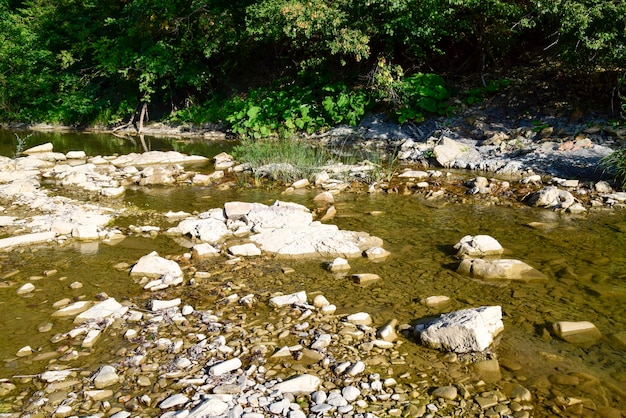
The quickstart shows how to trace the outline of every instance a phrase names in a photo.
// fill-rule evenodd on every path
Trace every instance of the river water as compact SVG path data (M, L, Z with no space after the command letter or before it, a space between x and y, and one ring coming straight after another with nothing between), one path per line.
M564 214L515 204L502 206L471 199L461 203L425 199L416 195L391 195L344 192L336 197L337 216L331 221L342 229L364 231L384 239L384 247L393 254L384 262L373 263L364 259L350 260L351 273L376 273L383 279L371 286L359 286L346 277L336 276L326 270L321 260L276 260L277 265L293 267L296 272L288 280L272 278L271 274L249 280L248 285L264 291L289 293L293 291L321 292L339 308L338 313L369 312L377 325L396 317L403 324L444 312L486 305L502 305L505 330L493 350L501 364L518 364L522 367L502 367L501 381L515 381L540 391L545 380L554 373L595 377L601 384L571 386L562 395L592 400L597 404L626 410L626 249L626 210L600 210L581 215ZM69 321L55 321L51 317L53 303L61 298L92 299L101 291L120 300L141 297L144 291L123 272L112 267L121 262L131 263L155 249L161 256L182 254L188 250L166 237L131 237L116 245L84 244L22 249L0 254L0 326L4 335L0 344L0 378L41 372L41 365L14 357L17 350L26 345L43 352L54 349L49 334L36 331L41 324L53 323L53 334L72 329ZM314 209L314 190L282 195L281 190L237 188L225 190L209 187L156 188L128 190L123 199L125 205L137 208L130 216L117 219L120 225L158 225L163 222L159 215L168 211L204 211L234 200L271 204L276 199L298 202ZM548 283L482 282L455 273L458 264L453 247L464 235L487 234L497 239L506 250L505 257L523 260L549 277ZM28 147L51 140L59 152L81 149L92 155L174 149L210 157L231 147L233 143L149 138L141 142L104 135L37 133L28 139ZM602 332L603 338L597 342L577 345L560 340L551 333L551 324L557 321L591 321ZM14 135L3 131L0 137L0 152L13 157L17 144ZM437 309L420 304L421 298L435 295L447 295L452 302ZM27 297L16 295L16 289L29 280L38 289ZM417 358L427 350L409 341L401 347ZM81 282L82 288L70 289L70 283ZM43 273L55 270L49 277Z

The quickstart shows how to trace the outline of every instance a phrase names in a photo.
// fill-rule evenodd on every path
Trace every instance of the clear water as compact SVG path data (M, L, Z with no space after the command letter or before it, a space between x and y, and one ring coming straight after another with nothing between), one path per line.
M480 202L448 203L444 200L425 200L417 196L355 194L343 193L336 198L337 217L331 221L343 229L364 231L381 238L392 255L385 262L373 263L363 259L351 260L351 273L377 273L383 280L366 288L355 284L348 278L335 276L323 268L322 260L306 261L273 261L297 270L288 280L277 280L270 275L250 279L248 285L263 291L320 291L344 313L368 311L377 325L393 318L408 323L443 312L485 305L501 305L504 313L505 330L495 350L501 364L516 362L523 366L519 371L503 370L502 382L519 382L530 387L540 387L540 381L553 373L575 373L592 376L600 382L590 387L581 384L563 395L591 399L598 404L626 409L626 364L625 347L616 342L615 335L626 331L626 211L599 211L577 216L522 206L498 206ZM37 326L48 321L54 324L52 334L69 330L71 321L51 320L52 303L62 298L91 299L101 291L120 299L140 297L144 292L126 274L113 268L118 262L132 263L154 249L161 255L178 255L187 251L168 238L130 238L114 246L99 244L96 249L76 246L32 248L1 255L0 285L0 326L5 336L0 341L0 378L40 372L42 366L14 357L15 352L26 344L43 352L54 349L48 333L37 333ZM142 209L129 218L120 218L119 224L165 224L158 214L170 211L203 211L233 200L270 203L276 199L294 201L314 209L313 192L284 195L279 190L237 189L222 191L208 187L178 187L130 190L124 197L128 205ZM489 234L506 248L506 257L522 260L543 272L549 279L547 283L520 283L484 282L467 278L455 273L458 265L452 246L467 234ZM549 333L551 322L564 321L592 321L603 334L601 341L580 345L566 343ZM37 289L30 297L18 297L15 292L19 286L50 269L59 270L56 274L33 281ZM416 363L432 356L432 352L408 341L402 347ZM452 299L450 304L439 309L422 306L420 299L434 295L445 295ZM73 291L68 285L76 280L84 286ZM85 362L97 361L87 356Z

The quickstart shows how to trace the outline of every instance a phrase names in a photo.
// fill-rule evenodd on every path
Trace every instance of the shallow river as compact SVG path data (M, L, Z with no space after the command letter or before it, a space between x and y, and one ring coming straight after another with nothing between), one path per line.
M521 370L503 370L502 379L526 382L526 386L541 387L541 380L554 373L584 373L594 376L602 382L603 390L576 388L564 395L594 398L600 404L626 409L626 234L626 211L600 211L577 216L522 206L505 207L479 203L447 203L443 200L425 200L416 196L343 193L336 198L337 217L330 221L343 229L364 231L384 239L384 247L393 254L384 262L374 264L364 259L350 260L351 273L376 273L383 278L378 283L365 287L354 284L349 278L335 276L323 268L322 260L302 261L276 260L277 265L294 267L295 274L278 278L270 274L251 280L250 286L261 291L294 291L321 292L344 313L368 311L377 325L397 317L404 324L443 312L485 305L502 305L505 330L493 350L501 363L516 362L522 365ZM145 238L128 238L115 246L93 244L25 249L1 254L0 286L0 359L0 378L41 372L41 366L15 357L16 351L27 344L40 351L54 349L49 333L38 333L38 325L53 322L53 334L71 329L71 323L51 320L52 303L64 297L93 299L101 291L119 300L141 296L145 292L124 272L112 267L119 262L132 263L154 249L162 256L187 252L167 237ZM276 199L294 201L314 209L314 191L283 195L277 190L219 190L208 187L178 187L130 190L124 198L128 205L141 209L131 217L119 219L120 225L158 223L156 214L171 211L204 211L232 200L271 203ZM506 250L505 256L525 261L548 276L548 283L519 283L483 282L466 278L454 272L458 265L452 246L467 234L487 234L497 239ZM109 136L54 135L36 134L29 145L61 138L54 150L62 152L79 149L82 143L91 144L83 148L91 155L142 151L142 146L121 139L114 147ZM551 322L566 321L592 321L603 334L601 341L584 345L569 344L551 334ZM151 149L174 149L212 156L231 147L229 143L214 143L211 147L192 141L181 142L150 139ZM452 301L438 310L420 305L420 299L433 295L447 295ZM3 131L1 153L10 156L15 147L15 138ZM16 289L30 279L38 290L27 297L16 296ZM419 353L427 350L412 343L403 344L404 350ZM86 362L105 363L106 359L86 358ZM83 288L69 289L72 282L82 282ZM42 273L53 269L58 271L49 277Z

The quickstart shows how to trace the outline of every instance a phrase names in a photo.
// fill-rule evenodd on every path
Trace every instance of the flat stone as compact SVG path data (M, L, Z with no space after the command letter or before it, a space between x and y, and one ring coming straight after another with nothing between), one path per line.
M78 314L74 320L75 325L92 320L97 320L111 317L112 318L120 318L128 311L128 307L123 306L113 298L109 298Z
M228 248L228 252L232 255L237 256L256 256L261 255L261 249L254 244L250 243L239 245L235 245Z
M182 303L180 298L174 298L176 299L168 300L152 300L150 304L151 308L151 310L155 312L158 311L167 309L178 306Z
M547 276L536 269L521 261L512 259L498 259L486 260L478 258L467 258L462 260L457 270L458 273L485 280L512 280L528 282L544 282L548 280Z
M411 178L418 179L427 178L430 176L427 172L419 170L407 170L398 175L398 177L403 178Z
M420 303L426 306L433 307L449 304L450 302L450 298L446 296L440 295L434 295L436 296L431 296L424 298L420 300Z
M206 243L196 245L192 247L192 259L203 259L215 257L220 255L220 251L210 244Z
M234 358L229 360L224 361L211 366L209 369L209 373L213 376L220 376L238 369L241 368L242 364L241 360L238 358Z
M158 407L163 410L177 407L186 404L189 400L189 398L182 394L178 393L170 396L159 403Z
M214 417L221 416L229 409L228 403L224 402L224 401L213 396L208 399L203 401L190 411L187 418L195 418Z
M23 154L28 155L37 154L35 153L52 152L53 150L53 144L49 142L40 145L34 146L23 151Z
M0 249L4 249L19 246L28 246L48 242L54 240L56 237L56 232L49 231L47 232L43 232L28 234L17 236L0 239Z
M297 395L302 394L309 394L317 390L321 384L321 380L316 376L309 374L302 374L304 375L299 375L290 379L279 383L273 386L272 389L282 393L292 393Z
M305 291L301 291L292 294L280 296L272 297L269 302L272 306L276 307L280 307L287 306L294 304L303 304L307 302L307 296Z
M573 322L571 321L561 321L553 324L553 329L556 335L566 341L572 343L588 343L597 341L602 338L602 334L593 323L586 321Z
M78 301L56 311L51 315L54 317L63 317L74 316L89 309L94 303L90 301Z
M353 274L352 277L353 281L358 284L365 285L370 284L379 280L380 280L380 276L376 274L370 273L362 273L358 274Z
M114 395L112 390L104 389L100 389L102 390L87 390L83 391L85 398L95 401L102 401L110 398Z
M367 325L367 326L371 325L373 321L371 317L368 313L364 312L359 312L347 316L346 319L349 322L356 325Z

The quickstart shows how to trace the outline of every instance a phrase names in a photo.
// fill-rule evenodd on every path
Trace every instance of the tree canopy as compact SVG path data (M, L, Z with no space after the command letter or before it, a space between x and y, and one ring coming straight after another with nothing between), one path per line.
M261 100L277 103L277 97L257 89L288 90L301 99L307 118L337 117L327 113L337 106L352 110L370 100L358 95L358 88L375 88L375 98L399 111L406 110L406 100L415 100L415 85L422 89L427 78L413 77L426 70L440 74L451 70L449 62L460 72L480 72L518 56L521 48L533 48L540 53L556 55L561 61L588 68L626 69L626 2L617 0L325 0L0 0L0 121L40 121L73 124L102 124L112 126L123 122L143 106L167 116L194 106L205 107L198 119L225 119L225 114L208 110L216 100L231 99L231 115L245 111L231 123L246 123L254 112L232 98L246 99L253 90ZM304 125L302 111L285 110L286 118ZM424 98L429 94L419 96L427 110L433 108ZM411 109L404 117L417 118L419 113Z

